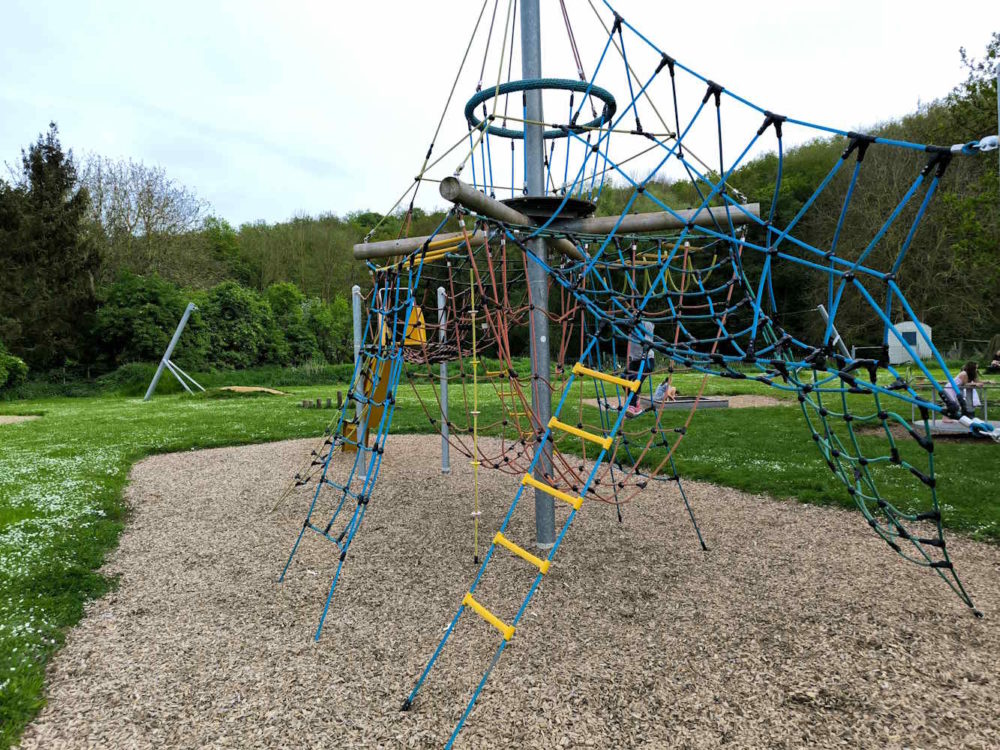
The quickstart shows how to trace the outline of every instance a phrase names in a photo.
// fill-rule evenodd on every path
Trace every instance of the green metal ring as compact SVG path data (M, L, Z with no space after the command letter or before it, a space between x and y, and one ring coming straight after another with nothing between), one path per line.
M549 139L568 137L569 131L578 132L602 127L610 121L617 109L616 101L611 93L604 89L584 81L568 79L541 78L506 82L497 87L493 86L477 92L466 104L464 114L471 128L478 130L484 129L484 121L477 118L474 111L477 106L493 97L512 93L546 89L576 92L595 96L604 103L603 110L596 118L582 125L568 125L563 128L545 130L542 137ZM500 137L514 139L524 139L524 131L489 124L485 126L485 132Z

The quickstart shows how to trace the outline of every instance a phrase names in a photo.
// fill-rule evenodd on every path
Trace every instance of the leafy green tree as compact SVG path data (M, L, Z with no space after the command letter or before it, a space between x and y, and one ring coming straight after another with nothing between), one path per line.
M117 367L127 363L156 361L162 356L187 304L188 300L177 287L156 275L143 277L123 271L114 283L100 291L101 306L96 315L94 335L101 356L107 364ZM209 340L200 312L196 310L192 315L172 357L183 367L202 367L205 363Z
M268 362L283 365L289 363L290 355L287 344L278 326L270 306L260 294L231 281L226 281L201 294L197 302L208 331L209 343L209 356L211 364L228 368L241 369Z
M318 346L324 357L330 363L340 363L352 361L353 355L353 337L351 309L345 297L337 296L329 305L316 298L311 298L305 304L306 322L316 338Z
M10 354L6 349L2 341L0 341L0 395L4 394L22 383L26 379L28 371L27 365L19 358Z
M213 257L224 264L230 277L245 286L258 286L260 282L260 270L241 252L238 233L226 220L209 216L203 223L203 235L209 250Z
M291 282L282 282L270 286L266 292L266 298L274 314L277 324L282 331L288 347L290 363L294 365L303 364L321 356L315 333L307 323L306 314L306 296Z
M227 259L214 253L208 236L201 231L208 206L191 189L170 178L162 167L148 165L132 159L113 159L92 154L83 159L79 172L79 182L87 188L90 199L88 225L105 261L101 281L112 282L122 269L139 274L155 273L179 285L206 288L232 275Z
M44 370L77 362L86 357L88 322L95 308L95 278L100 262L97 250L87 233L85 224L89 203L88 191L77 186L77 173L71 152L63 152L56 125L51 123L48 132L23 152L18 182L12 185L0 180L0 333L13 353L21 357L33 368Z

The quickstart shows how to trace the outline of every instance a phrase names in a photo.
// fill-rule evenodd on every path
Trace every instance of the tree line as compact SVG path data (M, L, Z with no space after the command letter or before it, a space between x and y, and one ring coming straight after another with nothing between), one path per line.
M300 218L277 224L251 223L238 229L209 213L207 205L188 189L169 179L162 168L90 155L78 161L61 144L55 123L24 151L8 182L0 179L0 392L24 381L28 368L37 373L58 370L71 376L94 376L128 363L155 361L160 357L188 301L198 306L174 356L182 366L198 369L346 362L352 356L349 287L362 279L363 268L352 259L351 248L381 220L377 214L360 213L346 217ZM389 217L378 236L401 230L400 217ZM423 231L435 220L418 212L412 223Z
M367 283L367 269L352 258L352 246L369 235L376 239L431 233L445 215L418 210L389 215L361 212L231 226L188 188L171 179L161 167L93 155L77 158L62 146L55 124L23 151L8 180L0 180L0 387L24 378L25 365L36 371L59 369L74 374L95 374L132 362L157 360L188 300L199 306L176 356L187 367L241 368L268 363L342 362L349 358L350 286ZM935 340L987 339L1000 330L1000 307L995 300L1000 273L1000 194L996 153L953 159L898 277L919 317L934 328ZM1000 57L1000 34L994 34L982 59L960 52L968 76L948 95L899 120L868 128L870 134L919 142L949 144L959 137L992 134L996 129L996 84L993 70ZM848 258L866 245L925 162L927 155L887 148L871 148L838 245ZM786 151L781 158L783 175L777 201L776 225L783 226L796 215L848 144L831 136ZM827 295L826 276L785 262L775 266L774 289L782 325L812 339L821 333L819 316L810 312ZM851 171L844 169L797 225L796 236L818 247L830 246ZM772 204L779 158L770 152L736 169L729 182L765 209ZM846 295L837 316L841 334L850 344L878 344L880 325L859 295ZM909 207L869 259L873 266L887 268L905 237L915 206ZM690 183L662 181L647 188L673 206L697 205L700 199ZM632 192L627 186L608 185L600 196L598 214L619 214ZM761 261L748 257L748 271Z

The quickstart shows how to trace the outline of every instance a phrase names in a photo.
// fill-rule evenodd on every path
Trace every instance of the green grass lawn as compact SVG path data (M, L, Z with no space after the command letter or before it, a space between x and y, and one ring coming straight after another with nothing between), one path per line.
M140 399L111 396L33 400L0 404L0 414L43 414L41 420L0 427L0 749L9 746L42 704L44 668L48 657L61 643L65 630L81 617L84 602L107 591L115 583L96 573L127 520L121 496L131 465L151 454L321 435L335 411L299 408L300 399L333 396L344 385L287 387L293 397L213 398L164 395L147 404ZM797 406L699 412L677 458L681 476L711 481L744 490L817 503L847 504L849 499L820 458ZM995 502L994 483L1000 469L1000 449L985 440L976 443L939 441L934 454L947 526L992 541L1000 541L1000 504ZM410 385L400 387L393 432L428 431L429 424ZM711 379L706 394L758 393L783 396L756 383ZM914 484L908 472L887 472L881 477L886 490L904 499ZM487 424L501 416L490 386L484 386L481 422ZM681 375L677 382L683 394L694 394L701 378ZM462 411L461 389L452 387L452 415ZM629 430L648 428L644 417L629 422ZM598 411L586 406L585 421L597 422ZM420 385L421 393L433 403L428 386ZM874 444L875 437L862 437L863 448Z
M334 411L296 408L293 399L277 397L212 399L163 396L148 404L133 398L63 398L1 405L3 413L43 414L39 420L0 427L0 748L8 747L41 705L44 668L48 655L60 644L65 628L79 620L85 600L102 595L114 583L95 572L115 543L127 515L121 497L131 465L150 454L320 435ZM296 388L304 397L333 395L333 388Z

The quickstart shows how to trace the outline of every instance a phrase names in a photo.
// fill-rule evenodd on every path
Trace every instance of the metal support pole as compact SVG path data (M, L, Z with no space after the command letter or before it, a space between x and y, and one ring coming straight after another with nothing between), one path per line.
M832 326L833 342L844 356L853 358L852 354L841 337L835 326ZM830 326L830 320L829 315L823 304L819 304L817 308L826 325Z
M442 451L441 458L441 471L445 474L450 473L449 435L448 412L448 366L446 360L443 356L440 365L440 386ZM437 292L439 336L439 341L442 345L446 343L446 292L444 287L438 287Z
M539 434L545 430L551 415L550 354L548 307L548 280L546 270L533 259L526 258L528 282L532 307L530 312L531 332L530 342L532 370L532 407L538 420ZM542 78L539 0L522 0L520 29L521 35L522 76L525 80ZM545 194L543 125L525 123L526 187L528 196L541 196ZM555 519L554 498L539 490L535 490L536 545L542 549L552 548L555 538ZM537 123L544 122L541 90L526 91L526 121ZM552 484L552 445L548 443L542 447L543 453L536 465L535 478L548 484ZM543 239L537 238L531 241L531 249L538 259L547 263L547 244Z
M195 303L188 303L186 308L170 342L162 358L144 397L144 401L148 401L152 398L162 374L168 363L192 312L197 309Z
M362 296L360 286L353 285L352 292L353 333L355 371L360 379L362 374L359 363L361 355L363 330L362 329ZM363 407L359 399L355 399L356 409L356 420L357 424L356 435L359 453L359 466L362 482L366 474L367 456L363 448L366 443L366 437L362 417ZM358 380L354 385L358 388Z

